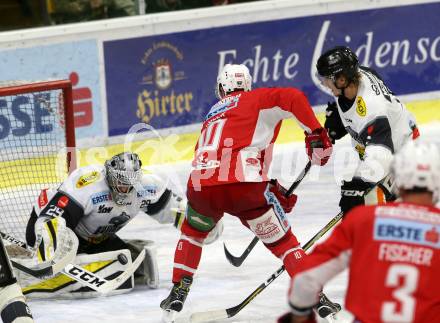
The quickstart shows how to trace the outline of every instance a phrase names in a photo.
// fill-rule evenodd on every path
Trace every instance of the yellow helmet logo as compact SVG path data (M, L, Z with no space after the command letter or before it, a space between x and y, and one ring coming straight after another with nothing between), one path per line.
M356 100L356 112L357 112L359 116L363 117L365 116L367 112L367 108L365 103L362 97L358 96Z

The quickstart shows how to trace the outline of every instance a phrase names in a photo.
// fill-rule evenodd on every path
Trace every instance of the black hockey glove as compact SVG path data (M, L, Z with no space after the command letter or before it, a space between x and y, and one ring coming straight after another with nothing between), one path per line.
M371 188L374 184L364 182L364 181L358 178L353 178L352 181L343 181L341 188L341 198L339 204L341 211L345 214L354 207L356 206L365 204L365 194L367 190Z
M327 131L333 144L337 140L345 136L347 132L341 120L337 107L336 102L331 103L329 101L326 110L326 117L325 121L324 126Z

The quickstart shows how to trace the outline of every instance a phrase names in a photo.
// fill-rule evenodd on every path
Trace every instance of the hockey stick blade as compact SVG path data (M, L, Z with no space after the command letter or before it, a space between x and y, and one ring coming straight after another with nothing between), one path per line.
M230 318L234 316L242 310L246 306L257 296L269 285L279 276L285 271L285 267L282 266L275 272L264 282L256 289L243 301L239 304L233 307L223 310L216 310L203 312L199 312L193 313L190 317L190 322L193 323L209 322L211 321Z
M241 265L250 253L257 243L258 243L259 239L258 237L254 237L253 239L241 256L237 257L231 254L227 248L225 244L224 245L224 249L225 255L227 259L233 266L237 267L241 266ZM300 174L295 181L285 193L285 196L288 197L298 186L304 178L309 171L311 167L311 161L309 161L306 165L302 172Z
M226 313L227 317L222 316L222 318L229 318L236 315L239 312L247 305L257 296L274 280L285 270L284 265L283 265L267 280L262 284L255 290L243 301L239 304L233 307L223 310L219 310L193 313L191 316L191 322L209 322L218 318L211 318L215 316L213 314L218 315L222 312ZM313 244L327 233L331 229L343 218L344 214L345 213L341 212L334 217L305 244L303 246L304 251L307 251ZM380 181L373 187L367 190L366 190L365 194L367 194L372 190L379 184L383 182L388 177L385 177ZM211 313L211 317L209 313Z
M53 275L53 270L51 264L47 267L39 269L35 269L27 267L13 260L11 260L12 265L19 270L27 274L37 278L41 278L51 276Z
M247 257L257 243L258 243L259 239L258 237L254 237L250 244L249 245L240 257L236 257L231 254L227 248L225 244L223 244L224 246L224 251L227 259L233 266L237 267L241 266L241 265Z

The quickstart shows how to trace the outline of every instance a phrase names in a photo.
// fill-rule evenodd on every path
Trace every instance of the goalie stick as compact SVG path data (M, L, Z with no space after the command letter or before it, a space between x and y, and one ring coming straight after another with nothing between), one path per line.
M241 266L241 265L247 257L258 242L259 238L255 236L244 252L243 252L241 256L237 257L231 254L227 248L225 244L223 244L224 248L225 255L227 259L233 266L237 267ZM311 167L311 161L309 161L303 170L295 181L286 192L285 195L287 197L295 190L304 178L309 171Z
M80 266L70 263L73 259L75 257L77 248L69 248L73 250L74 254L72 258L65 261L57 262L51 261L49 265L41 268L30 268L15 261L11 260L12 265L19 270L37 278L41 278L51 276L59 272L77 281L81 284L90 288L100 293L105 294L117 288L133 275L134 272L139 266L144 259L145 255L145 250L143 250L127 269L114 279L110 280L103 278L96 274L85 269ZM1 238L26 250L30 250L26 243L15 238L0 231Z
M190 315L190 323L199 323L226 319L235 316L279 276L285 271L284 264L264 282L257 287L251 294L238 305L225 309L200 312L196 312ZM344 214L342 211L334 217L320 230L303 246L304 251L306 251L318 240L323 236L343 218ZM388 180L388 175L374 186L364 192L364 196L366 195L377 186Z
M52 276L62 271L65 266L74 259L77 249L78 245L78 241L76 237L69 239L67 244L64 244L63 248L60 254L63 255L55 260L54 259L50 261L37 265L33 268L30 268L15 261L11 260L12 265L19 270L38 278ZM2 232L0 232L1 238L6 241L28 251L31 251L25 242L21 241L10 235Z

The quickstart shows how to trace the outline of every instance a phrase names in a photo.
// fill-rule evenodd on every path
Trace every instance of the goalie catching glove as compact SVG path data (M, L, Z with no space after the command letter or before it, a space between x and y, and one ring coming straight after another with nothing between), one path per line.
M71 245L73 239L77 239L75 235L66 225L65 219L61 217L41 217L36 220L35 227L36 242L34 246L39 264L40 263L44 263L63 257L66 248Z

